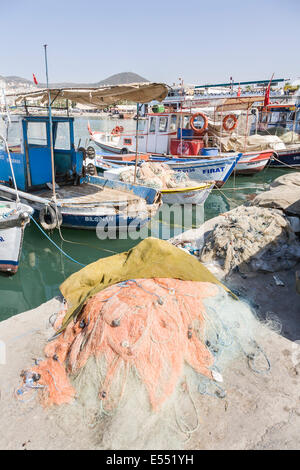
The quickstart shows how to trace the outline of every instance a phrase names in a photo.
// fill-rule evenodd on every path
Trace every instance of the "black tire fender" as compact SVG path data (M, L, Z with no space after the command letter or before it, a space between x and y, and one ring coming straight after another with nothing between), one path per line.
M62 216L57 206L49 205L48 206L44 206L40 211L39 215L39 219L40 223L45 230L53 230L61 226L62 222L63 221Z

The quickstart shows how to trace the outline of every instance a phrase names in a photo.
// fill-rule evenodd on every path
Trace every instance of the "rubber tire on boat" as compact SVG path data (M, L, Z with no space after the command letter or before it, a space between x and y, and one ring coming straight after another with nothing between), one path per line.
M128 152L127 148L122 148L120 153L123 154L127 154Z
M89 163L86 168L87 173L91 176L97 175L97 171L95 165L93 163Z
M63 221L62 216L58 208L51 205L47 205L49 206L45 206L40 210L39 217L40 223L45 230L53 230L61 226L62 222ZM49 221L45 219L50 219L50 221Z
M95 148L91 146L88 146L86 150L86 151L88 158L93 159L94 159L96 155Z

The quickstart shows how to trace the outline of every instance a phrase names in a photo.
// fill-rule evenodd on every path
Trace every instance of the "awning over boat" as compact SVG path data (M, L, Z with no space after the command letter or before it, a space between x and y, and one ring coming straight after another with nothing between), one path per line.
M50 89L51 102L54 103L57 98L62 99L67 99L85 105L101 108L115 104L123 100L133 101L139 103L147 103L153 100L161 101L167 96L168 90L167 84L159 83L138 83L134 84L130 84L110 86L99 88L54 88ZM41 104L48 104L48 89L42 89L35 92L19 94L16 95L16 105L23 104L25 100L39 100Z
M259 102L263 102L265 98L264 96L250 96L248 97L232 97L224 99L220 102L216 108L216 111L219 112L234 110L246 110L250 108L254 103Z

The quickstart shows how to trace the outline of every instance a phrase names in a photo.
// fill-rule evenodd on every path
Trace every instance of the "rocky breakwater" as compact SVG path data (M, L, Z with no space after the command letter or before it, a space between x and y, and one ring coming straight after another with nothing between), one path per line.
M300 172L286 174L274 180L270 186L269 190L256 196L252 201L208 221L197 229L187 231L170 241L176 245L188 250L195 255L212 270L220 278L226 280L228 286L253 303L258 314L265 318L269 317L279 319L284 334L291 339L300 340L299 316L300 310L300 298L297 292L299 287L300 251Z

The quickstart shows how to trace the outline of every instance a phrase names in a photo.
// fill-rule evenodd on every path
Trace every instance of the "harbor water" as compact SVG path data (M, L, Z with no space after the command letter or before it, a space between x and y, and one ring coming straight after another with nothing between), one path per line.
M0 321L35 307L59 294L59 285L71 274L82 267L63 255L59 250L52 245L32 222L25 232L24 242L19 271L13 276L0 275ZM140 241L140 239L124 238L126 239L99 240L94 231L76 230L62 228L60 234L57 230L49 235L61 249L81 264L85 265L104 257L128 250ZM220 190L213 190L204 205L203 221L209 219L227 211L243 203L259 192L265 190L270 182L286 171L268 168L254 176L241 176L231 177L224 187ZM135 121L97 118L93 117L89 121L92 129L98 131L110 131L115 125L122 125L126 131L133 131L135 127ZM88 143L89 137L87 129L88 118L78 116L75 120L75 143L85 147ZM163 229L170 226L170 220L165 220L158 214L152 224L152 235L161 237ZM172 227L172 221L170 237L173 233L172 229L183 231L193 227L196 221L187 225Z

